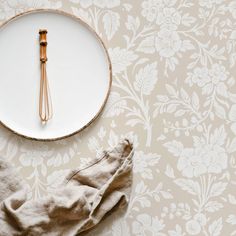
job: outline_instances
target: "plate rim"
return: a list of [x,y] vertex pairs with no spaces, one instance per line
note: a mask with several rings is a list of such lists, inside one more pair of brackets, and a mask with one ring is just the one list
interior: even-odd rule
[[0,124],[5,128],[15,134],[19,136],[30,140],[39,141],[49,142],[52,141],[56,141],[68,138],[83,131],[95,121],[101,114],[106,104],[111,91],[112,83],[112,65],[110,57],[108,51],[104,42],[102,39],[94,29],[87,23],[79,17],[71,13],[62,10],[45,8],[41,8],[37,9],[32,9],[22,12],[11,17],[5,21],[1,24],[0,25],[0,29],[1,29],[9,23],[20,17],[34,13],[47,12],[60,14],[71,18],[77,21],[90,31],[97,39],[98,41],[101,45],[105,52],[106,57],[108,61],[109,69],[109,83],[105,98],[101,106],[97,112],[89,122],[84,125],[84,126],[73,132],[66,135],[61,136],[54,138],[38,138],[25,135],[18,132],[14,130],[7,125],[0,119]]

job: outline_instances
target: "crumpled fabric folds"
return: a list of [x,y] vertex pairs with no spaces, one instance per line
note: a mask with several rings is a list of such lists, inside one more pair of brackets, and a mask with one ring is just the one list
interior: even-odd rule
[[132,168],[133,146],[128,140],[123,140],[115,147],[103,152],[101,156],[84,168],[72,170],[62,183],[53,193],[49,193],[45,196],[35,200],[28,198],[28,191],[27,184],[17,176],[16,171],[4,160],[0,157],[0,235],[3,236],[27,235],[32,236],[40,235],[55,236],[73,236],[91,229],[101,221],[105,215],[114,211],[119,207],[127,205],[130,193],[130,188],[132,181]]

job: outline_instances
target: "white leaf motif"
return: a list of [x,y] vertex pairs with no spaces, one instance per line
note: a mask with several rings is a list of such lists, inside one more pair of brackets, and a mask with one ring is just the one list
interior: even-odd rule
[[140,21],[138,17],[135,18],[129,15],[128,18],[126,25],[127,29],[134,31],[135,31],[139,28],[140,24]]
[[215,114],[222,119],[225,119],[226,117],[226,112],[223,106],[219,105],[220,104],[216,102],[215,104],[214,102]]
[[157,68],[157,64],[155,61],[154,63],[146,65],[145,67],[140,69],[136,76],[136,79],[134,83],[134,88],[135,86],[136,91],[140,91],[141,93],[145,95],[149,95],[152,91],[153,90],[158,78],[157,77],[157,71],[156,66]]
[[232,205],[236,205],[236,196],[229,194],[228,197],[229,203],[234,204]]
[[133,169],[134,173],[140,173],[143,179],[153,179],[152,167],[156,165],[159,161],[160,157],[155,153],[144,153],[141,151],[137,151],[134,156],[134,160],[135,160]]
[[210,196],[213,197],[218,196],[223,193],[223,192],[225,189],[227,185],[227,183],[219,182],[214,184],[213,184],[210,191]]
[[130,236],[131,234],[130,235],[130,230],[129,225],[125,220],[121,219],[122,220],[119,220],[115,222],[114,223],[111,227],[111,229],[112,235],[121,236],[125,235]]
[[141,42],[138,47],[137,50],[137,51],[146,53],[151,54],[153,54],[155,51],[155,40],[154,36],[150,36],[146,38],[142,41]]
[[91,17],[88,13],[88,11],[83,10],[85,9],[79,8],[79,9],[75,7],[71,7],[72,11],[75,16],[79,17],[84,20],[84,21],[90,25],[91,25],[92,19],[91,21]]
[[219,128],[215,129],[214,133],[210,136],[211,143],[215,144],[220,145],[220,146],[224,144],[226,138],[226,134],[225,130],[224,125],[220,126]]
[[137,200],[140,202],[141,207],[146,208],[146,207],[150,207],[151,206],[151,202],[146,198],[148,197],[141,197]]
[[125,3],[124,2],[123,6],[128,13],[133,7],[131,4]]
[[219,236],[221,232],[222,228],[222,218],[218,218],[220,219],[214,221],[209,227],[208,230],[210,234],[210,236]]
[[217,211],[221,208],[223,208],[223,205],[220,203],[216,201],[211,201],[207,203],[205,207],[205,210],[209,212],[213,212]]
[[174,87],[168,84],[166,84],[166,89],[169,94],[173,97],[179,96],[178,95],[178,94]]
[[229,153],[232,153],[236,151],[236,138],[234,138],[229,146],[227,150]]
[[199,184],[195,181],[188,179],[176,179],[174,182],[184,190],[193,195],[198,195],[200,192],[200,188]]
[[230,214],[232,215],[229,215],[226,221],[228,223],[234,225],[236,225],[236,215]]
[[160,191],[160,192],[164,199],[173,199],[173,198],[172,194],[166,191]]
[[199,107],[199,98],[196,92],[193,92],[192,99],[192,104],[194,108],[194,109],[198,111]]
[[188,12],[186,15],[185,13],[182,17],[182,24],[189,27],[190,26],[192,26],[190,25],[196,21],[197,20],[193,17],[188,15],[190,14]]
[[6,150],[6,155],[9,160],[10,160],[17,154],[18,148],[17,144],[17,140],[14,136],[11,140],[12,141],[8,143]]
[[233,104],[229,112],[229,119],[232,121],[236,121],[236,104]]
[[165,174],[169,177],[174,179],[175,177],[173,168],[169,165],[166,166]]
[[119,93],[115,92],[111,92],[111,93],[108,100],[104,113],[105,117],[111,117],[118,116],[122,113],[124,112],[124,108],[127,104],[126,100],[122,99]]
[[137,194],[144,194],[147,190],[147,186],[143,183],[145,182],[141,181],[136,185],[135,192]]
[[164,146],[165,147],[167,148],[169,152],[173,154],[173,155],[177,157],[180,156],[181,152],[182,153],[184,146],[183,148],[183,144],[177,141],[173,140],[173,141],[165,143]]
[[120,18],[119,14],[111,11],[108,11],[104,14],[103,19],[104,27],[108,40],[109,40],[113,37],[115,33],[118,29],[120,25]]

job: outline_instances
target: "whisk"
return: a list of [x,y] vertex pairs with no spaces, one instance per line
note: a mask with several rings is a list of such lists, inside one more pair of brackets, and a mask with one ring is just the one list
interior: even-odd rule
[[39,106],[39,115],[42,122],[44,123],[51,119],[53,115],[52,102],[50,92],[49,84],[47,76],[46,66],[47,58],[47,30],[45,29],[40,29],[39,31],[40,39],[39,37],[40,45],[40,54],[41,70],[40,87]]

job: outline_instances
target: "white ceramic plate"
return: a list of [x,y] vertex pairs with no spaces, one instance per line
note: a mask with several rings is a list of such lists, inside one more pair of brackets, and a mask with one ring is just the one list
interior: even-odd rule
[[[58,11],[48,10],[41,10],[39,11],[31,11],[20,15],[10,20],[0,28],[0,52],[1,56],[0,63],[0,120],[3,125],[16,133],[29,138],[40,140],[53,140],[67,137],[78,132],[90,124],[98,115],[104,106],[110,91],[111,81],[111,74],[110,61],[106,50],[102,42],[96,34],[85,24],[80,20],[67,14]],[[38,113],[39,94],[40,82],[39,37],[38,30],[45,27],[48,31],[47,38],[48,43],[47,52],[48,59],[47,66],[47,71],[51,92],[53,107],[53,118],[46,125],[42,125]]]

